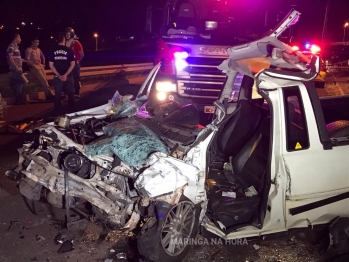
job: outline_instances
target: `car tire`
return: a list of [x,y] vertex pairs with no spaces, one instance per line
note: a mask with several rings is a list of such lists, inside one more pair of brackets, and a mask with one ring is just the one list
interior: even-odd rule
[[[152,261],[180,262],[186,256],[190,249],[190,245],[185,245],[184,247],[180,247],[180,243],[171,242],[172,239],[179,239],[185,228],[179,224],[186,222],[186,225],[190,219],[190,231],[188,233],[189,238],[194,239],[198,233],[199,229],[199,217],[201,208],[196,206],[191,201],[183,201],[171,207],[166,215],[164,220],[157,220],[154,226],[137,237],[137,245],[139,253],[146,258]],[[180,215],[179,222],[176,227],[172,221],[176,221],[178,215]],[[174,250],[169,250],[174,247]]]
[[330,138],[334,138],[345,137],[349,136],[349,121],[345,120],[341,120],[330,123],[326,126]]

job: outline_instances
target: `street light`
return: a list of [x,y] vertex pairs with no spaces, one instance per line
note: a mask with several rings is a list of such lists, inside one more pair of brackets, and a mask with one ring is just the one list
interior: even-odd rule
[[349,25],[349,24],[347,21],[344,25],[344,29],[343,42],[345,45],[345,37],[346,29]]
[[96,39],[96,51],[98,51],[98,34],[96,33],[95,32],[94,36]]

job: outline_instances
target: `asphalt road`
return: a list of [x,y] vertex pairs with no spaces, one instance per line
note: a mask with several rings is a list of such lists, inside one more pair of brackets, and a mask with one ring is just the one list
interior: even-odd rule
[[[102,226],[92,222],[85,231],[77,232],[68,232],[64,226],[64,210],[53,208],[42,202],[36,202],[35,207],[37,215],[31,213],[19,193],[17,184],[4,176],[5,171],[15,166],[18,160],[17,148],[21,146],[22,141],[26,138],[22,135],[0,135],[0,234],[1,238],[0,245],[0,262],[33,261],[104,261],[108,258],[114,261],[144,261],[137,255],[133,238],[114,231],[104,231]],[[211,245],[204,242],[204,245],[196,245],[191,248],[190,252],[184,261],[189,262],[199,261],[203,262],[214,261],[230,261],[234,262],[257,261],[269,262],[286,261],[298,262],[310,261],[315,262],[324,261],[324,253],[320,254],[322,247],[319,236],[308,233],[302,233],[292,237],[291,235],[277,240],[260,242],[250,242],[246,245]],[[116,89],[109,88],[99,90],[84,97],[78,102],[77,109],[81,110],[104,104],[113,94]],[[58,234],[66,235],[65,240],[73,240],[74,250],[61,254],[57,253],[62,244],[56,244],[54,240]],[[140,85],[126,85],[118,88],[121,94],[135,93]],[[117,256],[122,257],[125,253],[128,260],[118,259]],[[47,112],[43,117],[49,117],[51,113]],[[349,261],[345,259],[341,261]]]

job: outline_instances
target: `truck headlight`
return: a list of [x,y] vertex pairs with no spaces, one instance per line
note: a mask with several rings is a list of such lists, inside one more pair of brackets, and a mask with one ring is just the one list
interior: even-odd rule
[[159,92],[157,95],[157,99],[161,101],[165,100],[167,96],[166,93],[162,92]]
[[156,90],[160,92],[175,92],[176,90],[176,84],[169,81],[165,81],[167,82],[156,82]]

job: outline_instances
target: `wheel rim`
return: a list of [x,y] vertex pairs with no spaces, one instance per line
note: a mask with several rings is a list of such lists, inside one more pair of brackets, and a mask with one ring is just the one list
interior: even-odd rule
[[185,201],[173,206],[167,215],[167,216],[162,228],[161,235],[161,243],[164,250],[168,255],[172,256],[176,256],[182,253],[188,243],[188,241],[192,234],[195,221],[195,211],[191,202]]

